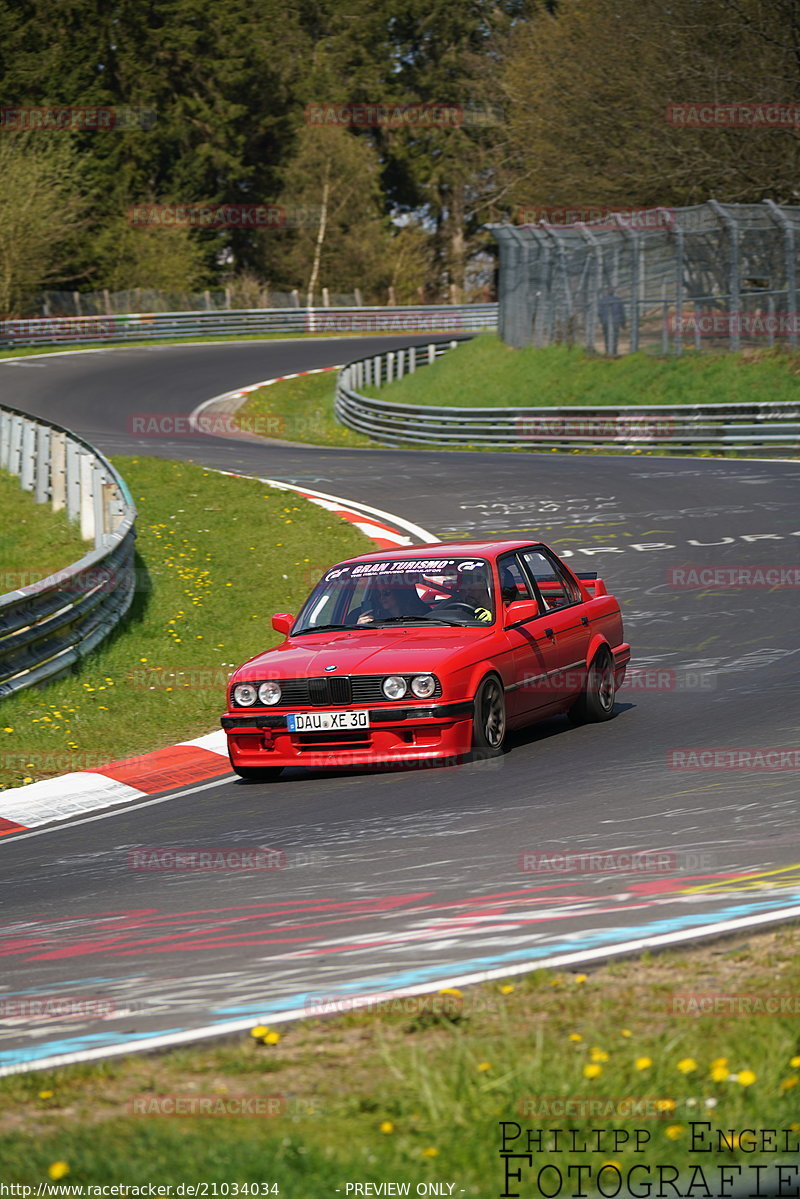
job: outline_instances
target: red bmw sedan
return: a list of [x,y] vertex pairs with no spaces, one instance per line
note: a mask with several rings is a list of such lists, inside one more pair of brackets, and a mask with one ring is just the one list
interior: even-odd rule
[[289,766],[323,768],[460,759],[467,755],[498,756],[504,751],[507,732],[561,712],[577,723],[609,720],[630,656],[618,604],[595,573],[576,574],[546,544],[522,541],[459,542],[369,553],[331,566],[297,615],[277,613],[271,621],[285,641],[243,664],[229,681],[227,713],[222,717],[233,770],[245,779],[269,781]]

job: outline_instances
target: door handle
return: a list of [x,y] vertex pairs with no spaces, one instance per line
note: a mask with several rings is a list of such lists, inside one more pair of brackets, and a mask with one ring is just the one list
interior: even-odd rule
[[589,622],[589,620],[586,616],[582,616],[581,619],[581,624],[584,626],[588,626]]
[[545,628],[545,635],[552,640],[555,640],[555,634],[553,628]]

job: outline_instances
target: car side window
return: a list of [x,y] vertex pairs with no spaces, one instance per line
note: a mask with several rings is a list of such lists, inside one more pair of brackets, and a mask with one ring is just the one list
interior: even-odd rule
[[501,556],[498,560],[498,568],[502,601],[506,604],[520,600],[529,600],[534,598],[524,574],[514,553]]
[[546,609],[551,610],[579,602],[581,598],[580,592],[576,584],[562,569],[558,563],[540,550],[521,550],[521,556],[539,589]]

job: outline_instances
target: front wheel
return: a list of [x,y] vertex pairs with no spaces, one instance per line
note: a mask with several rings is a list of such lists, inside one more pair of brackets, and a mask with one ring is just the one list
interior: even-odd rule
[[613,714],[616,690],[616,683],[613,663],[609,652],[601,650],[594,658],[588,670],[583,692],[580,697],[567,713],[568,717],[573,724],[595,723],[610,719]]
[[504,753],[506,730],[506,718],[504,694],[501,683],[496,676],[491,675],[483,680],[476,694],[474,705],[473,740],[473,747],[484,756],[495,757]]

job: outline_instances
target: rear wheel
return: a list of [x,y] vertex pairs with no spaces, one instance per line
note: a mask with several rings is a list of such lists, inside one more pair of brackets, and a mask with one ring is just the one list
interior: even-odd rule
[[601,650],[594,658],[588,670],[583,692],[580,697],[568,712],[568,717],[572,723],[577,724],[600,722],[610,719],[613,714],[616,690],[616,683],[613,662],[608,650]]
[[473,739],[473,747],[484,756],[499,756],[504,752],[506,731],[506,718],[504,694],[502,686],[497,676],[490,675],[483,680],[476,694],[474,706]]

